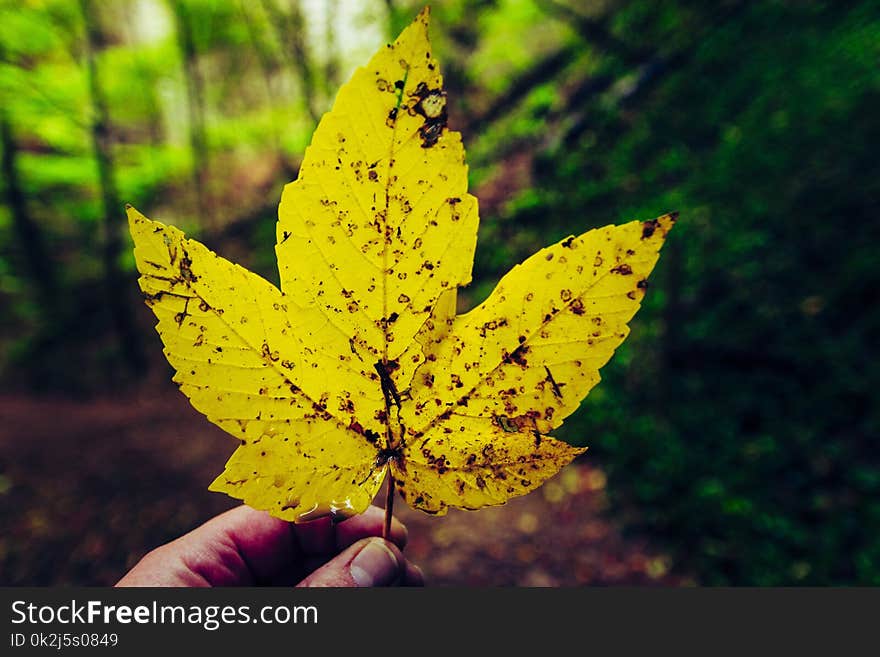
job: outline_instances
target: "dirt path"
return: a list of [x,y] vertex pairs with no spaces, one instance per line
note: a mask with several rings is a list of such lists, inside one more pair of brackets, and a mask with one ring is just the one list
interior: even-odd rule
[[[237,502],[206,490],[235,446],[231,439],[193,410],[183,396],[173,390],[157,396],[153,391],[81,402],[0,396],[0,585],[110,585],[148,550],[181,534]],[[449,586],[660,585],[679,585],[687,580],[671,573],[673,563],[645,541],[625,537],[603,514],[605,475],[586,461],[574,463],[538,490],[506,505],[473,512],[454,511],[439,519],[410,510],[398,501],[398,515],[410,527],[409,557],[424,568],[429,584]]]

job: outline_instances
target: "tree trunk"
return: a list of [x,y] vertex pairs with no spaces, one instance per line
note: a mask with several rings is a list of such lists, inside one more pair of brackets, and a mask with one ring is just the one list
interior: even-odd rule
[[326,59],[324,69],[324,81],[326,94],[330,99],[334,98],[338,90],[339,84],[339,55],[334,20],[338,13],[338,0],[326,0],[327,9],[325,19],[325,31]]
[[2,144],[2,162],[0,162],[5,191],[6,201],[10,209],[14,231],[22,248],[24,260],[29,272],[31,282],[39,294],[45,316],[49,317],[54,316],[57,291],[57,274],[48,253],[43,235],[38,224],[32,218],[28,210],[25,196],[18,173],[17,161],[18,149],[9,119],[4,109],[0,106],[0,144]]
[[[245,24],[252,47],[257,56],[263,80],[268,105],[271,109],[276,106],[277,95],[273,83],[273,77],[279,70],[283,69],[283,62],[267,46],[246,5],[242,4],[240,12]],[[282,144],[281,133],[273,110],[271,114],[270,128],[272,137],[272,147],[279,165],[291,178],[295,173],[295,168],[289,163]]]
[[214,214],[206,211],[208,199],[207,189],[208,171],[208,157],[205,127],[204,84],[198,65],[198,55],[194,39],[192,17],[184,0],[171,0],[170,5],[176,21],[176,33],[183,64],[183,71],[187,95],[190,143],[193,160],[193,183],[199,212],[197,216],[210,217]]
[[124,211],[116,188],[112,147],[112,132],[107,102],[100,83],[95,55],[103,40],[91,0],[79,0],[86,36],[84,46],[92,114],[90,129],[95,159],[97,165],[104,217],[103,251],[102,255],[107,308],[109,310],[124,361],[132,373],[140,373],[147,366],[141,348],[140,340],[127,299],[128,293],[136,283],[128,276],[124,275],[119,265],[119,261],[123,243]]
[[281,10],[274,0],[262,0],[263,7],[276,31],[286,58],[295,68],[300,80],[304,106],[310,117],[316,123],[320,120],[320,115],[316,106],[314,73],[311,58],[308,51],[305,30],[305,24],[299,2],[295,0],[290,4],[290,13],[286,13]]

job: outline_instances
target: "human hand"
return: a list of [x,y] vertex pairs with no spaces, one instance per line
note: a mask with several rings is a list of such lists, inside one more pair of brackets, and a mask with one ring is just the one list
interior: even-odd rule
[[275,585],[280,586],[345,587],[368,586],[423,586],[423,579],[420,569],[405,559],[400,551],[406,544],[406,528],[394,518],[389,542],[382,539],[383,511],[373,505],[364,513],[334,525],[328,517],[296,525],[243,505],[217,516],[189,533],[148,553],[115,585],[120,587],[151,586],[180,587]]

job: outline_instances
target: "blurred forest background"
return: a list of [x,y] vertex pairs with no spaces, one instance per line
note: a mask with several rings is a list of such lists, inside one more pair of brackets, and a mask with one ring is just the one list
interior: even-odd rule
[[[482,219],[473,284],[463,294],[465,305],[479,302],[508,268],[548,242],[594,227],[679,210],[681,218],[660,260],[631,336],[561,437],[592,448],[557,480],[507,507],[434,519],[408,514],[414,557],[439,584],[692,583],[707,585],[880,584],[880,370],[869,348],[880,344],[880,165],[880,8],[877,3],[795,0],[452,0],[433,3],[431,34],[449,94],[451,128],[462,131]],[[128,201],[152,217],[180,226],[222,254],[276,281],[273,223],[282,185],[293,178],[316,123],[353,69],[412,20],[422,4],[411,0],[0,0],[0,584],[110,584],[146,550],[180,534],[233,502],[205,490],[234,445],[192,410],[173,385],[150,314],[139,297],[123,206]]]

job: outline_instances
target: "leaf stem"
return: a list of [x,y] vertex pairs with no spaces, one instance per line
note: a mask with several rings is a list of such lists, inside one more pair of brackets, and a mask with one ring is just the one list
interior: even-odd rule
[[388,479],[386,500],[385,503],[385,514],[383,532],[382,537],[387,540],[390,540],[391,525],[393,514],[393,508],[395,489],[394,479],[390,470],[387,474]]

